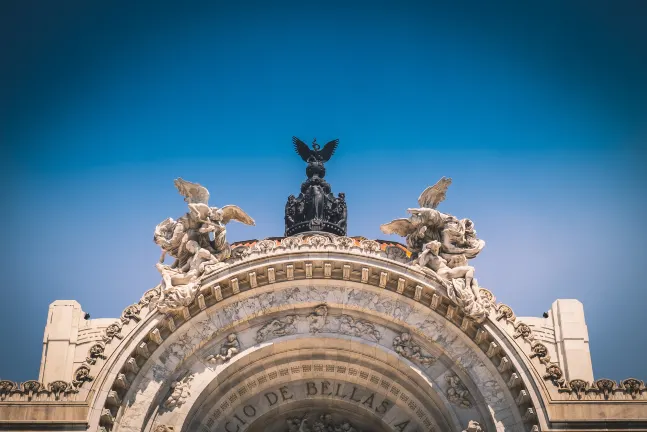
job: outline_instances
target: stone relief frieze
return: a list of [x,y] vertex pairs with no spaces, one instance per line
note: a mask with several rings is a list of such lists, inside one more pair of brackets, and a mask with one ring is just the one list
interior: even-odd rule
[[629,396],[633,399],[635,399],[647,390],[643,381],[637,379],[631,378],[621,381],[619,384],[612,380],[603,378],[597,380],[592,383],[579,379],[574,379],[567,382],[563,379],[560,373],[558,383],[560,392],[565,393],[569,393],[573,395],[578,399],[582,399],[586,396],[589,399],[596,396],[605,400],[608,400],[618,392]]
[[241,346],[236,334],[233,333],[228,335],[225,341],[217,354],[208,356],[206,360],[211,363],[226,362],[240,352]]
[[307,318],[309,323],[310,333],[315,334],[321,332],[326,324],[328,315],[328,309],[327,305],[323,304],[316,307],[315,308],[314,312],[310,314]]
[[[322,332],[343,334],[368,340],[378,342],[382,336],[380,332],[374,324],[364,320],[356,319],[349,315],[333,316],[329,315],[327,305],[323,304],[316,307],[314,311],[305,317],[310,333],[318,333]],[[272,339],[297,333],[297,324],[305,319],[297,315],[289,315],[284,317],[271,320],[263,325],[257,332],[256,337],[256,341],[260,343]]]
[[[315,307],[297,314],[293,311],[294,285],[271,290],[272,295],[271,308],[276,311],[285,310],[288,314],[297,316],[295,323],[299,333],[308,335],[311,323],[319,334],[338,333],[341,326],[341,315],[336,315],[337,309],[325,303],[318,303],[321,293],[325,293],[328,299],[334,299],[334,305],[342,304],[349,310],[371,310],[381,315],[373,306],[388,302],[411,306],[411,310],[406,323],[422,333],[413,337],[433,339],[447,356],[462,363],[475,386],[484,390],[483,398],[497,411],[510,409],[501,389],[488,373],[477,353],[468,357],[469,348],[463,346],[465,337],[460,332],[459,327],[446,326],[436,313],[430,313],[424,305],[407,302],[398,302],[396,293],[385,290],[375,290],[349,289],[342,284],[314,282],[313,286],[308,285],[299,287],[299,301],[316,305],[319,313],[314,312]],[[205,322],[211,327],[199,332],[194,323],[184,333],[192,335],[187,341],[180,356],[186,362],[191,352],[199,353],[205,341],[200,335],[206,334],[210,335],[233,322],[234,318],[225,313],[223,308],[216,308]],[[260,307],[262,295],[266,298],[269,291],[260,292],[249,291],[242,296],[231,298],[226,306],[244,311],[242,316],[236,320],[252,320],[255,315],[254,307]],[[147,382],[156,383],[161,386],[172,379],[173,370],[177,369],[177,361],[173,361],[168,369],[155,374],[153,366],[149,369]],[[272,321],[268,318],[267,322],[259,321],[256,327],[249,328],[249,332],[237,336],[243,345],[248,341],[256,342],[257,331]],[[393,332],[375,324],[375,329],[381,333],[381,338],[378,343],[388,349],[392,349]],[[176,332],[170,336],[174,343],[183,335]],[[165,344],[164,352],[158,357],[162,362],[170,345]],[[154,387],[149,384],[145,389],[154,396]],[[437,322],[436,326],[424,325],[426,321]],[[444,379],[438,386],[445,391]],[[131,394],[139,394],[139,390],[131,389]],[[267,337],[274,338],[270,330]],[[357,320],[358,315],[348,315]]]
[[468,398],[469,392],[463,384],[460,379],[457,375],[446,375],[446,381],[448,385],[446,392],[447,399],[453,404],[458,406],[462,408],[469,408],[473,405]]
[[171,390],[170,394],[162,406],[167,410],[171,410],[184,404],[191,395],[190,388],[190,384],[192,380],[192,376],[190,375],[179,381],[176,381],[171,384]]
[[321,414],[318,418],[312,419],[313,415],[306,414],[302,417],[291,417],[286,420],[287,426],[286,432],[362,432],[354,427],[349,421],[345,420],[334,422],[331,414]]
[[420,346],[412,341],[411,335],[408,333],[402,333],[401,335],[394,338],[393,343],[394,350],[403,357],[416,363],[427,366],[434,363],[437,359],[432,356],[423,355]]
[[257,333],[256,339],[258,343],[274,338],[288,335],[296,333],[297,329],[295,323],[297,319],[297,315],[290,315],[282,318],[272,320],[259,329]]
[[38,401],[53,395],[55,400],[63,400],[74,394],[78,393],[78,389],[72,384],[61,380],[57,380],[45,385],[38,381],[32,380],[26,381],[21,384],[6,380],[0,380],[0,401],[6,401],[17,400],[24,401],[23,396],[28,401]]
[[375,325],[365,320],[355,319],[348,315],[342,315],[339,319],[340,324],[339,327],[339,333],[360,338],[364,338],[378,343],[381,338],[381,333],[377,330]]

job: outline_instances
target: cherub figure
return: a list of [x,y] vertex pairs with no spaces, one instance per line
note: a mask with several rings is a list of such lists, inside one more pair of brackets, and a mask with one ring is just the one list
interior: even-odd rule
[[450,402],[457,405],[462,407],[467,408],[471,407],[472,403],[468,400],[469,392],[464,386],[457,375],[447,375],[446,380],[449,385],[447,392],[447,397]]
[[443,177],[436,184],[425,189],[418,199],[419,208],[410,208],[406,210],[411,216],[407,218],[396,219],[380,227],[385,234],[396,234],[406,237],[406,244],[412,252],[419,253],[423,251],[425,245],[434,240],[441,242],[440,254],[447,262],[448,267],[453,268],[467,265],[467,259],[473,258],[483,249],[485,242],[476,238],[476,234],[472,221],[468,219],[460,220],[453,216],[436,210],[437,206],[445,199],[447,189],[451,183],[451,179]]
[[228,259],[229,245],[226,240],[226,232],[225,225],[234,220],[253,226],[255,221],[236,205],[228,205],[221,208],[209,207],[208,202],[210,196],[208,190],[201,185],[178,178],[174,183],[178,190],[185,198],[189,211],[176,221],[170,217],[158,225],[155,230],[154,241],[161,247],[163,252],[160,261],[163,262],[166,254],[177,259],[171,267],[183,267],[191,255],[186,249],[186,244],[193,240],[201,247],[210,252],[220,260]]
[[228,335],[220,350],[220,353],[215,355],[211,355],[206,358],[206,360],[213,363],[220,361],[225,362],[229,360],[234,356],[239,353],[240,348],[240,344],[237,338],[236,334],[233,333]]
[[424,250],[417,259],[417,263],[422,267],[426,267],[434,271],[440,277],[448,281],[455,279],[464,278],[465,282],[465,287],[471,289],[477,302],[480,301],[480,294],[478,285],[474,281],[474,268],[468,265],[451,268],[447,265],[447,261],[439,255],[441,244],[439,241],[431,241],[424,246]]
[[320,305],[315,308],[314,313],[310,314],[308,317],[310,332],[315,333],[321,332],[326,323],[327,318],[328,310],[326,305]]
[[173,382],[171,385],[171,393],[165,402],[164,405],[165,408],[170,410],[174,408],[183,404],[190,396],[190,381],[192,380],[192,376],[179,381]]

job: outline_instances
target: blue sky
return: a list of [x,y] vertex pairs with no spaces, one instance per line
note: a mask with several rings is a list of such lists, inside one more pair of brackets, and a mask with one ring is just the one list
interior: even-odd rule
[[255,228],[230,224],[229,239],[236,240],[282,235],[285,198],[299,189],[305,166],[291,148],[292,134],[306,141],[340,138],[340,148],[327,166],[333,192],[346,192],[349,209],[349,234],[384,239],[378,225],[404,215],[423,189],[445,175],[454,179],[441,210],[471,219],[487,246],[474,263],[478,280],[519,315],[540,316],[556,298],[578,298],[584,304],[596,377],[620,379],[632,376],[647,380],[647,344],[644,282],[646,202],[647,78],[646,9],[642,2],[452,2],[452,6],[422,2],[195,2],[190,8],[175,2],[51,2],[26,0],[1,3],[0,125],[2,198],[6,231],[0,261],[5,287],[1,292],[0,341],[13,355],[0,357],[0,377],[19,381],[37,378],[48,304],[57,299],[76,299],[93,318],[114,317],[160,280],[154,265],[160,254],[152,239],[153,228],[165,217],[180,217],[186,206],[171,182],[178,176],[208,186],[214,205],[238,204],[257,220]]

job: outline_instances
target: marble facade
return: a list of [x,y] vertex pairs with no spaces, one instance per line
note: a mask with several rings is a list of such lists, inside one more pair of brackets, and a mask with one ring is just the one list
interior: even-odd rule
[[[345,422],[356,430],[468,430],[476,424],[485,431],[567,430],[584,427],[588,430],[624,429],[628,421],[644,428],[646,401],[644,383],[595,381],[592,376],[587,334],[581,304],[575,300],[556,300],[547,318],[520,318],[506,305],[496,304],[485,321],[478,323],[463,313],[447,296],[442,285],[429,279],[424,272],[387,256],[385,244],[366,244],[365,240],[331,237],[313,241],[305,236],[252,245],[240,259],[206,277],[191,305],[174,314],[162,314],[154,305],[156,291],[148,292],[117,320],[84,320],[81,306],[72,301],[53,302],[44,340],[44,355],[38,382],[1,384],[0,421],[6,430],[27,420],[33,429],[54,423],[62,430],[133,431],[167,428],[176,431],[223,431],[290,430],[289,419],[306,419],[302,430],[314,430],[328,419],[333,430]],[[238,344],[234,353],[227,346],[231,334]],[[215,363],[206,359],[219,353],[223,358]],[[556,365],[557,376],[547,370]]]
[[563,431],[647,430],[647,390],[643,381],[631,378],[618,382],[593,377],[587,329],[581,302],[569,299],[556,300],[546,317],[519,317],[473,278],[475,269],[466,263],[484,248],[470,221],[435,211],[452,179],[444,179],[421,195],[419,209],[410,209],[411,218],[392,221],[386,229],[407,237],[407,245],[325,233],[313,233],[241,243],[227,242],[225,224],[231,219],[251,225],[254,221],[236,206],[208,207],[208,191],[196,183],[176,182],[191,211],[176,221],[169,218],[157,227],[155,240],[176,263],[158,266],[163,280],[114,319],[84,319],[83,307],[74,301],[55,301],[50,307],[44,339],[39,379],[20,383],[0,379],[0,429],[117,432],[268,432]]

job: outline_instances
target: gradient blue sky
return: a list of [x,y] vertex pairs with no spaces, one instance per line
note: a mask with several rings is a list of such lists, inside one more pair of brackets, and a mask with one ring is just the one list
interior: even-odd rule
[[520,315],[540,316],[556,298],[579,298],[584,304],[596,377],[647,379],[647,296],[643,273],[646,259],[645,144],[647,137],[647,7],[643,1],[454,2],[450,5],[406,2],[194,2],[190,8],[177,2],[103,2],[15,0],[0,3],[0,142],[4,151],[0,164],[5,231],[0,256],[3,283],[0,322],[0,377],[16,380],[37,379],[48,304],[57,299],[76,299],[93,318],[114,317],[160,280],[154,265],[160,254],[152,239],[153,227],[166,217],[179,217],[186,207],[171,181],[179,176],[209,187],[214,205],[238,204],[257,220],[257,227],[230,225],[231,241],[282,235],[284,202],[304,178],[304,164],[291,148],[291,135],[323,141],[339,137],[341,143],[327,170],[334,192],[345,191],[349,206],[349,234],[384,239],[378,225],[404,215],[422,190],[444,175],[455,179],[441,210],[472,219],[487,246],[474,262],[479,282]]

